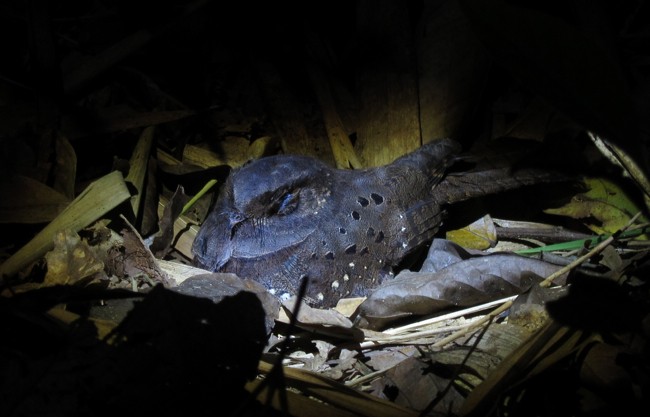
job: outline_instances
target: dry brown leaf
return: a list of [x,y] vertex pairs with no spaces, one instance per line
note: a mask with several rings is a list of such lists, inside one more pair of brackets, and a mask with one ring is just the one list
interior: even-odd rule
[[[373,382],[373,393],[380,398],[389,398],[397,404],[412,409],[420,411],[424,410],[448,384],[449,380],[436,375],[434,364],[428,361],[413,357],[406,359],[387,371],[384,377]],[[438,412],[445,412],[453,414],[457,414],[464,397],[456,390],[450,390],[434,410]]]
[[[297,325],[302,328],[307,329],[318,334],[359,341],[363,339],[363,332],[359,329],[354,327],[351,321],[346,317],[334,309],[321,309],[313,308],[302,301],[297,319]],[[296,307],[296,297],[292,298],[283,303],[283,310],[289,319],[292,317]]]
[[69,230],[65,230],[56,234],[54,244],[54,249],[46,254],[45,258],[47,262],[47,273],[43,285],[48,286],[60,284],[75,284],[82,280],[103,270],[104,265],[102,261],[96,257],[94,251],[88,246],[86,242],[81,241],[78,234]]
[[560,269],[557,265],[508,253],[483,254],[483,256],[471,255],[455,245],[437,239],[430,249],[431,261],[426,263],[423,271],[432,268],[433,272],[423,272],[402,271],[392,280],[386,281],[369,295],[367,300],[360,306],[361,325],[373,328],[383,327],[392,321],[413,315],[422,315],[431,314],[453,307],[466,307],[525,292],[534,284]]
[[174,231],[175,222],[181,214],[185,204],[191,199],[185,193],[183,187],[179,186],[165,206],[162,217],[159,222],[159,232],[154,238],[150,248],[156,257],[160,259],[164,258],[172,248],[172,244],[175,236]]

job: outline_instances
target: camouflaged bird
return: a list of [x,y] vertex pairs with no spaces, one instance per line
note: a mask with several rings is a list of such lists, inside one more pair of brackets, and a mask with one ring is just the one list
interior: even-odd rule
[[302,277],[309,277],[306,297],[308,302],[315,306],[326,307],[335,305],[341,297],[363,296],[379,285],[408,254],[433,238],[441,223],[444,204],[513,187],[509,174],[501,175],[501,181],[464,180],[462,176],[443,176],[460,149],[460,145],[451,139],[441,139],[425,145],[385,166],[361,170],[347,170],[335,169],[313,158],[294,155],[276,155],[253,161],[233,171],[224,184],[214,206],[200,229],[193,246],[195,264],[211,271],[228,272],[260,282],[281,299],[296,294]]

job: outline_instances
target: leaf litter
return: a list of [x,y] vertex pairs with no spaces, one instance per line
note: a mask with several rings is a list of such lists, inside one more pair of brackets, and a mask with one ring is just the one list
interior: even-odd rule
[[[531,393],[574,393],[566,378],[540,378],[564,368],[577,372],[593,391],[580,386],[584,405],[598,404],[592,393],[612,391],[611,402],[637,403],[647,365],[647,293],[647,241],[638,238],[648,227],[619,232],[643,206],[630,200],[623,189],[599,176],[587,177],[586,189],[555,215],[571,217],[571,225],[605,234],[563,242],[567,231],[512,228],[487,216],[447,237],[457,244],[436,238],[422,268],[403,271],[365,300],[343,300],[337,310],[315,310],[303,305],[297,315],[295,299],[282,304],[258,284],[227,274],[178,273],[160,259],[189,254],[182,244],[198,221],[180,215],[186,197],[171,197],[154,252],[137,231],[141,207],[119,222],[108,211],[129,197],[122,177],[111,175],[111,188],[88,199],[102,208],[66,229],[57,225],[10,271],[22,268],[44,276],[42,283],[4,282],[0,305],[4,326],[2,391],[10,401],[0,406],[0,414],[53,412],[74,413],[69,404],[108,404],[103,413],[164,413],[189,403],[205,406],[203,412],[224,413],[233,404],[249,404],[243,386],[251,392],[268,380],[264,394],[276,399],[275,407],[301,416],[335,412],[340,415],[480,415],[532,409]],[[362,166],[355,153],[360,144],[373,144],[365,136],[353,144],[362,121],[335,107],[329,89],[315,91],[327,123],[319,130],[295,117],[288,122],[276,116],[277,131],[266,131],[267,120],[203,104],[190,108],[159,86],[158,81],[108,49],[94,45],[73,51],[79,67],[64,66],[65,91],[81,95],[78,109],[62,115],[62,135],[37,132],[38,143],[52,141],[56,159],[43,158],[51,149],[37,148],[41,166],[22,163],[25,153],[16,152],[14,183],[3,181],[3,221],[25,223],[55,220],[89,176],[77,168],[78,162],[104,166],[101,151],[77,160],[75,151],[102,142],[102,134],[120,142],[123,132],[156,125],[158,174],[169,196],[176,187],[168,184],[223,177],[225,164],[234,167],[266,154],[294,150],[328,157],[327,141],[307,141],[303,138],[329,138],[334,159],[342,166]],[[540,96],[518,91],[501,95],[494,106],[491,135],[546,140],[569,128],[583,133],[583,126],[602,134],[618,160],[634,162],[640,153],[627,96],[614,64],[604,60],[605,73],[614,73],[614,84],[592,68],[603,66],[592,42],[553,16],[502,5],[484,14],[479,2],[463,1],[462,6],[469,25],[486,39],[477,62],[487,62],[488,53]],[[441,119],[423,118],[421,129],[429,133],[439,128],[448,136],[467,120],[459,109],[475,107],[471,87],[486,85],[480,77],[467,82],[475,68],[450,65],[434,53],[435,83],[420,81],[423,88],[437,88],[440,79],[468,94],[430,94],[441,101],[423,112]],[[463,38],[467,47],[458,55],[443,49],[452,43],[441,37],[428,37],[436,51],[463,62],[480,47],[454,25],[447,30]],[[557,25],[580,66],[560,59],[565,50],[537,35]],[[127,55],[159,35],[144,31],[116,36]],[[111,80],[89,93],[83,88],[118,62],[128,82]],[[277,93],[282,99],[270,105],[291,116],[309,109],[289,94]],[[245,85],[235,93],[258,102],[239,60],[233,85]],[[377,140],[375,144],[388,159],[400,143]],[[313,88],[336,81],[311,69]],[[105,320],[99,314],[125,300],[126,307]],[[184,389],[196,371],[209,383]],[[516,244],[522,256],[503,252],[506,239]],[[72,399],[46,409],[38,409],[52,397]],[[278,92],[277,78],[266,78],[267,90]],[[606,106],[594,105],[590,95],[607,87],[595,103],[608,102]],[[558,114],[555,107],[581,124],[580,129]],[[556,78],[557,67],[568,64],[567,76]],[[548,289],[539,285],[555,275],[559,276]],[[17,127],[25,121],[19,118],[2,127]],[[74,214],[91,212],[87,203]],[[150,155],[143,155],[141,169],[148,165]],[[147,194],[146,181],[135,188]],[[630,175],[648,191],[637,173]],[[129,81],[138,85],[137,92],[129,91]],[[451,109],[456,113],[453,120],[443,115]],[[556,59],[542,59],[550,49]],[[178,15],[184,18],[197,2]],[[86,53],[97,46],[97,57]],[[219,140],[203,144],[205,137]],[[23,137],[16,142],[25,149]]]

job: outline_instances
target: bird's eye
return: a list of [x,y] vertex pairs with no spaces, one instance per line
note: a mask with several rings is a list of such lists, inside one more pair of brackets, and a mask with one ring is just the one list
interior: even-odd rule
[[276,213],[279,215],[287,215],[294,211],[297,208],[299,199],[298,200],[299,194],[296,192],[287,192],[280,197],[277,201],[277,208]]

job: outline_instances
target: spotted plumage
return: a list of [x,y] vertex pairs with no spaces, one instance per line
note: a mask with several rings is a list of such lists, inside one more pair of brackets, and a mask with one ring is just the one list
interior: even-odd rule
[[233,171],[223,186],[215,204],[196,238],[193,248],[196,264],[212,271],[230,272],[262,283],[273,293],[282,298],[295,293],[303,276],[309,277],[307,299],[315,306],[333,306],[341,297],[366,295],[369,290],[377,286],[407,254],[433,237],[441,221],[441,202],[434,191],[445,169],[460,148],[453,140],[443,139],[426,145],[386,166],[363,170],[338,170],[312,158],[294,155],[280,155],[259,159]]

